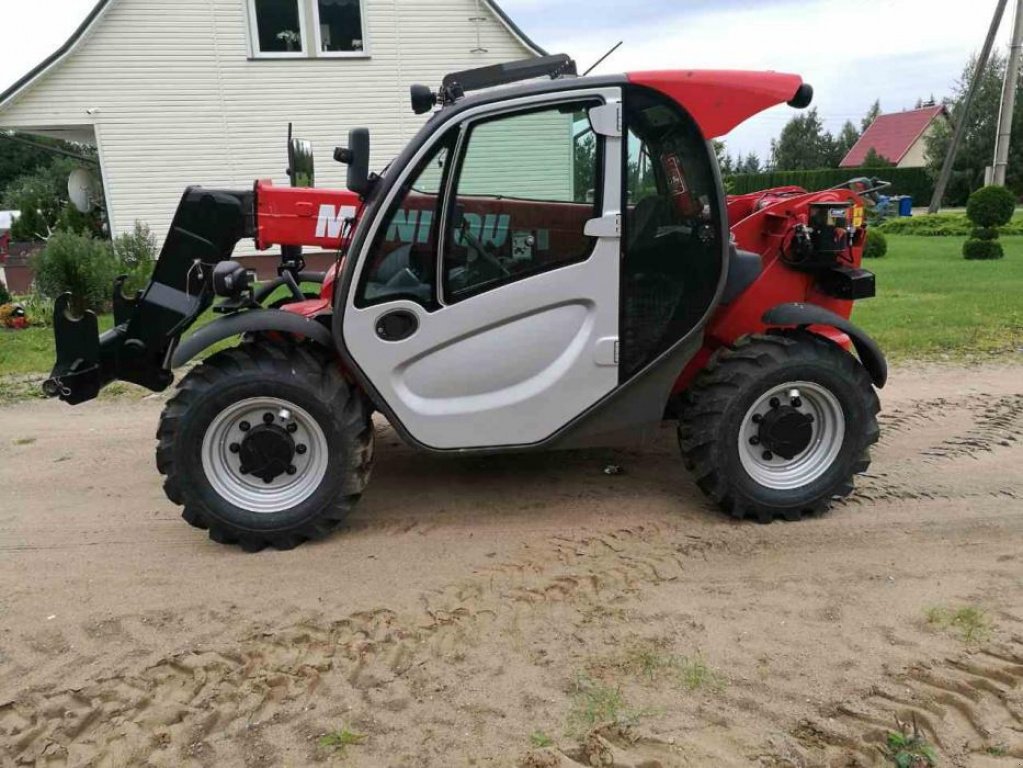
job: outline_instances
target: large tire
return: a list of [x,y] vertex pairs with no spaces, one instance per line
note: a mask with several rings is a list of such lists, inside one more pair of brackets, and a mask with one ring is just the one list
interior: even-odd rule
[[[332,358],[317,346],[261,338],[215,354],[184,377],[162,415],[158,432],[157,463],[168,499],[183,507],[183,519],[197,528],[208,529],[210,538],[222,544],[239,544],[245,551],[258,551],[267,546],[288,550],[308,540],[324,538],[344,520],[367,485],[372,465],[374,432],[369,401],[346,381]],[[245,438],[258,432],[248,422],[253,421],[265,433],[273,432],[271,447],[276,450],[290,441],[291,457],[281,459],[288,468],[275,464],[258,478],[245,471],[243,458],[235,469],[230,454],[261,457],[280,454],[265,451],[266,444],[243,449]],[[266,426],[245,414],[254,408],[265,412]],[[288,413],[276,423],[268,417]]]
[[[826,510],[834,499],[847,496],[853,489],[853,477],[870,467],[869,447],[879,439],[877,416],[880,405],[868,374],[854,357],[831,341],[809,332],[790,331],[746,337],[718,352],[690,389],[679,424],[679,443],[683,457],[701,490],[732,516],[766,522],[779,518],[794,520]],[[784,413],[801,437],[792,444],[779,438],[777,415]],[[798,397],[787,400],[790,383],[803,383]],[[767,448],[779,448],[786,454],[797,454],[782,458]]]

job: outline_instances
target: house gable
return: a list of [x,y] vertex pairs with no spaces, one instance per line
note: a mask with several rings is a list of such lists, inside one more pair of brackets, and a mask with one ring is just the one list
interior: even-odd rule
[[921,141],[937,120],[947,117],[947,112],[942,105],[902,112],[880,115],[867,129],[841,162],[839,167],[858,167],[862,165],[871,149],[875,150],[878,155],[897,165],[904,165],[913,150]]

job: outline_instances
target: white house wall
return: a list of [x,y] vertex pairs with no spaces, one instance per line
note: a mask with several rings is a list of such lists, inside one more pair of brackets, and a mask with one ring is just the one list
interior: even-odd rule
[[[294,121],[296,135],[313,140],[317,151],[317,186],[343,186],[344,168],[331,161],[332,147],[343,143],[349,127],[370,126],[373,140],[372,167],[381,168],[424,121],[409,110],[408,86],[415,81],[437,86],[446,72],[531,56],[531,52],[481,3],[471,0],[363,0],[371,55],[365,58],[267,60],[249,58],[247,0],[114,0],[75,50],[0,112],[0,126],[25,128],[83,124],[97,127],[114,233],[130,230],[136,219],[147,222],[160,237],[167,229],[183,189],[189,184],[246,188],[258,177],[285,183],[287,122]],[[478,36],[474,16],[484,16]]]

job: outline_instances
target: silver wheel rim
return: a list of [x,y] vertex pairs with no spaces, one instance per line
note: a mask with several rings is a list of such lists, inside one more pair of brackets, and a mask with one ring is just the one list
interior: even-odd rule
[[[307,411],[285,400],[271,397],[258,397],[240,401],[231,405],[216,416],[207,429],[202,444],[202,466],[207,479],[218,495],[233,505],[251,512],[269,514],[291,509],[310,497],[320,485],[326,474],[328,462],[328,447],[325,433]],[[243,440],[242,422],[254,425],[264,423],[265,414],[273,414],[274,423],[287,427],[296,446],[304,446],[304,452],[293,457],[294,474],[281,474],[269,483],[250,474],[242,474],[241,456],[230,448]]]
[[[843,445],[845,433],[844,413],[838,399],[826,388],[813,382],[795,381],[774,387],[762,395],[745,414],[738,438],[738,451],[743,468],[754,481],[765,487],[777,490],[788,490],[806,486],[823,476],[837,459]],[[759,420],[772,409],[771,400],[776,399],[782,403],[790,403],[797,397],[800,411],[813,417],[811,440],[804,450],[790,459],[774,455],[759,443]]]

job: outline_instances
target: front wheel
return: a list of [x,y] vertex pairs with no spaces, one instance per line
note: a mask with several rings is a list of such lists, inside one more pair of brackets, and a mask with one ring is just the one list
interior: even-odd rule
[[371,466],[374,434],[367,400],[347,383],[332,358],[318,347],[260,339],[218,353],[190,371],[162,415],[158,434],[157,465],[165,480],[165,492],[172,501],[183,506],[183,518],[195,527],[207,529],[212,540],[257,552],[267,545],[287,550],[309,539],[320,539],[338,526],[355,504],[368,481]]
[[747,337],[730,349],[723,350],[693,385],[679,425],[679,443],[686,465],[694,474],[700,488],[732,516],[768,522],[778,517],[793,520],[825,510],[834,498],[847,496],[853,489],[853,476],[869,468],[869,447],[877,441],[879,402],[868,374],[856,359],[833,342],[808,332],[787,332]]

